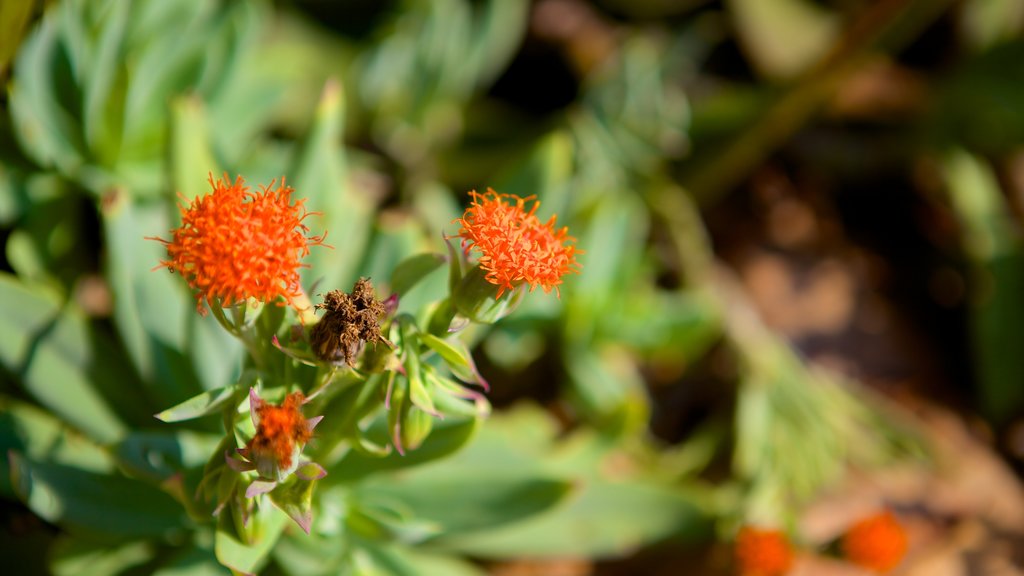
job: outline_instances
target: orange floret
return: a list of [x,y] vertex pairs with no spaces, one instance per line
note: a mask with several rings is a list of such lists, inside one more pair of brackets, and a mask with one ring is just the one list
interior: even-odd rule
[[737,535],[734,549],[738,572],[742,576],[780,576],[789,571],[793,563],[793,551],[786,536],[778,530],[760,529],[748,526],[744,526]]
[[188,207],[180,206],[182,225],[173,231],[171,241],[155,238],[167,246],[168,259],[160,262],[170,270],[181,274],[196,293],[197,308],[201,314],[205,314],[204,304],[228,306],[251,297],[263,302],[269,302],[281,297],[291,305],[301,292],[299,278],[300,259],[308,254],[310,246],[323,244],[324,236],[307,236],[308,229],[302,222],[309,214],[304,207],[305,199],[291,203],[292,188],[286,186],[283,180],[275,189],[274,182],[257,192],[250,191],[240,176],[232,185],[226,175],[220,182],[210,176],[212,193],[193,199]]
[[[463,217],[454,221],[462,225],[458,235],[467,243],[467,247],[480,253],[479,265],[485,272],[487,281],[498,286],[497,297],[523,283],[529,285],[532,292],[538,285],[548,292],[554,288],[556,293],[564,275],[580,271],[575,256],[580,252],[574,245],[575,239],[567,235],[567,228],[555,229],[556,215],[544,224],[535,214],[539,204],[533,197],[522,198],[489,190],[483,196],[472,190],[473,203],[465,210]],[[527,211],[526,202],[535,200]]]
[[893,569],[901,562],[908,548],[908,541],[906,532],[891,512],[886,511],[863,519],[852,526],[842,538],[841,546],[844,556],[852,562],[865,568],[880,572],[886,572]]
[[268,455],[274,457],[281,468],[288,469],[292,464],[292,456],[296,446],[306,444],[313,434],[308,422],[299,409],[305,399],[301,392],[294,392],[286,397],[279,407],[262,401],[257,408],[259,424],[257,431],[249,446],[255,456]]

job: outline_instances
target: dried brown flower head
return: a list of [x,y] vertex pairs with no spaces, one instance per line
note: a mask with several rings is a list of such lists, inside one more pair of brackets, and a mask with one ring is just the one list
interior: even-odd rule
[[316,309],[325,310],[324,317],[312,328],[311,341],[313,351],[320,359],[335,362],[343,360],[353,367],[362,342],[389,343],[380,332],[380,319],[386,312],[385,304],[376,298],[372,284],[367,278],[362,278],[355,283],[351,293],[346,293],[336,290],[326,293],[323,304],[316,305]]

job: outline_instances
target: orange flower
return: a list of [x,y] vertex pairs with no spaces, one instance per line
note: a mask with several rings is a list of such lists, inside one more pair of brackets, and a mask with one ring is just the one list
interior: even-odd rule
[[844,555],[852,562],[866,568],[879,572],[886,572],[896,567],[901,561],[907,550],[908,544],[906,532],[890,511],[886,511],[863,519],[852,526],[842,538],[841,547]]
[[748,526],[744,526],[739,532],[736,538],[734,550],[739,574],[743,576],[781,576],[790,570],[793,562],[793,551],[785,535],[778,530],[760,529]]
[[172,232],[172,241],[155,238],[166,245],[169,258],[160,262],[170,270],[181,274],[196,293],[198,312],[205,314],[204,304],[228,306],[251,297],[264,302],[274,301],[279,296],[291,305],[300,293],[299,277],[300,259],[308,254],[310,245],[323,245],[324,235],[306,237],[308,229],[302,222],[309,214],[303,206],[304,200],[291,203],[292,188],[286,186],[283,179],[276,189],[273,182],[258,192],[251,192],[240,176],[232,185],[225,174],[223,181],[215,181],[211,175],[212,193],[192,200],[188,207],[181,206],[182,225]]
[[294,450],[308,442],[312,435],[312,428],[299,409],[305,400],[302,392],[295,392],[287,396],[279,407],[259,399],[254,408],[258,424],[256,434],[247,446],[253,459],[258,461],[260,457],[273,458],[282,469],[292,468]]
[[[486,273],[487,281],[498,286],[497,300],[506,290],[511,290],[523,283],[529,284],[531,292],[539,285],[548,293],[553,288],[557,291],[565,274],[579,272],[579,266],[574,256],[580,252],[574,245],[575,239],[567,235],[567,228],[555,229],[556,215],[544,224],[535,214],[540,202],[535,201],[528,211],[524,205],[535,197],[522,198],[489,190],[483,196],[472,190],[473,202],[466,210],[462,218],[454,220],[462,225],[459,234],[470,247],[480,253],[480,266]],[[505,203],[508,198],[512,203]]]

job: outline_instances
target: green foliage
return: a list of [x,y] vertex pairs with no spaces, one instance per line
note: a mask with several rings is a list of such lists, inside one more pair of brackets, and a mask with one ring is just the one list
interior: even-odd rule
[[[892,58],[952,4],[920,0],[874,4],[853,15],[843,3],[734,1],[722,3],[531,3],[524,0],[413,0],[382,4],[358,39],[304,20],[308,4],[187,0],[59,0],[35,15],[32,2],[0,4],[0,72],[15,57],[0,129],[0,455],[0,492],[54,527],[41,541],[54,574],[221,574],[481,574],[477,561],[564,557],[621,558],[654,543],[703,543],[743,522],[791,523],[802,507],[853,465],[872,466],[925,453],[915,435],[858,387],[809,368],[785,341],[754,320],[747,302],[719,268],[692,193],[706,207],[722,197],[812,120],[863,62],[887,51]],[[962,7],[968,54],[939,79],[925,106],[898,127],[916,155],[940,154],[948,204],[959,218],[972,276],[971,326],[983,409],[997,422],[1006,422],[1024,407],[1012,352],[1023,320],[1016,295],[1024,285],[1019,226],[982,154],[1006,154],[1020,134],[1018,51],[1011,2],[977,0]],[[295,302],[204,303],[166,266],[168,237],[183,210],[223,173],[258,185],[286,179],[308,212],[307,234],[328,236],[305,257]],[[570,229],[582,268],[547,294],[520,286],[502,299],[457,233],[466,187],[538,199],[537,217]],[[713,382],[724,399],[694,433],[673,444],[650,433],[660,386],[694,393],[693,366],[723,359],[735,370]],[[371,277],[382,313],[369,323],[380,330],[333,357],[312,341],[324,294],[350,286]],[[546,92],[545,84],[507,88],[517,60],[541,43],[558,45],[578,92],[561,108],[530,115],[509,104],[509,91]],[[726,40],[737,44],[751,64],[727,82],[699,71]],[[543,18],[550,8],[573,10],[590,40],[577,44]],[[612,26],[596,6],[618,6],[621,18]],[[674,14],[665,22],[632,21],[637,14]],[[96,302],[86,297],[89,280],[101,285]]]

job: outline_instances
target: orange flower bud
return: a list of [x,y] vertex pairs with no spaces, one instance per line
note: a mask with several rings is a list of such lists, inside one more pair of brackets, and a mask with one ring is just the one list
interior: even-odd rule
[[907,551],[908,543],[906,532],[891,512],[886,511],[866,518],[859,521],[850,528],[842,538],[840,545],[844,556],[850,561],[865,568],[879,572],[888,572],[899,564]]
[[738,533],[735,543],[735,557],[739,576],[781,576],[791,569],[793,562],[793,551],[785,534],[777,530],[767,529],[760,529],[745,525]]

